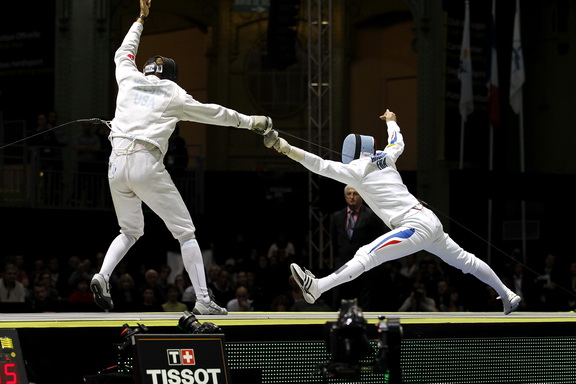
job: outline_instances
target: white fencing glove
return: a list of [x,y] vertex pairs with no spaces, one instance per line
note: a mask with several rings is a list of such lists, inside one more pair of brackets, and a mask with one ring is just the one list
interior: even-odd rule
[[291,145],[284,139],[279,137],[277,131],[273,130],[264,136],[264,145],[268,148],[272,148],[272,147],[280,153],[287,156],[292,159],[299,162],[304,159],[305,152],[301,149],[297,147]]
[[275,145],[279,138],[278,133],[276,130],[272,129],[270,132],[264,135],[264,144],[267,148],[271,148]]
[[261,135],[265,135],[269,133],[272,129],[273,125],[271,117],[256,115],[250,116],[251,121],[251,125],[250,130],[255,132]]

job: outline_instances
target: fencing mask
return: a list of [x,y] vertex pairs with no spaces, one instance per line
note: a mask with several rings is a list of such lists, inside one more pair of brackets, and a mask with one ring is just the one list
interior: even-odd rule
[[152,75],[154,74],[158,76],[162,79],[167,79],[177,83],[178,69],[175,60],[161,56],[154,56],[147,60],[144,66],[143,73],[146,75]]
[[354,160],[364,157],[371,156],[374,154],[375,146],[375,140],[372,136],[368,136],[355,134],[349,134],[345,139],[343,143],[342,154],[342,163],[347,164]]

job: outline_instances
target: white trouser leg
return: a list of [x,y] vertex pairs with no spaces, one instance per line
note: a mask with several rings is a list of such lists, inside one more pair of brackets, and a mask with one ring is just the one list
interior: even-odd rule
[[482,260],[478,259],[477,261],[478,267],[477,271],[472,274],[477,278],[494,289],[498,294],[498,295],[504,299],[508,298],[508,294],[510,291],[492,269]]
[[197,299],[207,304],[211,301],[209,295],[206,280],[204,265],[200,248],[196,239],[194,239],[181,244],[181,251],[185,268],[188,273],[192,283],[195,293]]
[[346,263],[340,268],[336,271],[329,275],[323,278],[319,279],[318,284],[318,289],[319,293],[325,292],[337,286],[355,279],[362,274],[365,270],[364,266],[358,258],[353,258]]
[[120,233],[112,242],[105,256],[100,272],[108,282],[112,272],[128,251],[134,244],[136,240],[133,236]]

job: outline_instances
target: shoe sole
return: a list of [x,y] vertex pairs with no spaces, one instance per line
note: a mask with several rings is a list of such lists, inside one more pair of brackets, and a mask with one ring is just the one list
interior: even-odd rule
[[90,284],[90,288],[94,296],[96,304],[105,310],[109,310],[113,309],[113,305],[110,303],[104,298],[102,293],[103,293],[99,283],[95,282]]

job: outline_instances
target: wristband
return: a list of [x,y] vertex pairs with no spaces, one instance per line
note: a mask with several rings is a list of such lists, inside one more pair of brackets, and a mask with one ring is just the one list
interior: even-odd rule
[[146,21],[147,17],[146,15],[142,14],[140,14],[139,19],[143,19],[141,20]]

